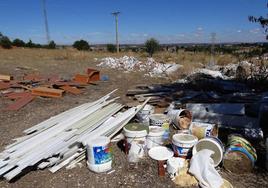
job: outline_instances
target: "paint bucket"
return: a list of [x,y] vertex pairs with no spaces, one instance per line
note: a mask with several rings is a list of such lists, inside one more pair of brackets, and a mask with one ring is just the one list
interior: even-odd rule
[[198,141],[198,142],[193,148],[193,155],[200,151],[204,149],[208,149],[214,151],[214,154],[211,155],[212,160],[213,159],[215,168],[217,166],[222,162],[224,149],[222,142],[217,138],[215,137],[207,137]]
[[186,158],[191,156],[191,150],[196,143],[197,143],[198,139],[196,136],[188,134],[175,134],[174,136],[173,134],[172,141],[173,148],[175,155],[176,156]]
[[149,120],[150,126],[158,126],[163,128],[165,132],[163,136],[164,140],[169,139],[169,135],[170,131],[169,130],[170,120],[168,116],[164,114],[152,114],[149,116]]
[[104,136],[101,136],[95,139],[91,140],[90,141],[90,142],[86,144],[87,154],[87,159],[88,157],[87,164],[89,169],[93,171],[98,173],[105,172],[111,170],[112,166],[112,156],[110,144],[110,140],[109,138]]
[[171,109],[173,110],[168,111],[168,115],[170,118],[173,124],[179,129],[189,129],[192,119],[192,115],[191,112],[185,109]]
[[169,175],[170,178],[172,179],[176,178],[174,177],[180,173],[178,173],[179,169],[180,169],[184,167],[185,159],[178,157],[173,157],[167,160],[167,171]]
[[254,166],[257,159],[257,156],[256,151],[250,143],[245,139],[237,135],[230,135],[228,138],[228,147],[224,155],[224,159],[223,164],[224,168],[228,170],[229,171],[240,174],[248,172],[251,172]]
[[156,146],[160,146],[163,145],[164,141],[163,136],[165,132],[165,131],[162,127],[154,126],[150,126],[149,129],[149,134],[147,136],[147,148],[150,149]]
[[149,117],[154,111],[154,107],[152,105],[146,104],[143,109],[140,110],[136,115],[137,119],[138,117],[139,122],[149,126]]
[[136,123],[131,123],[129,124],[128,124],[123,128],[124,134],[126,138],[125,143],[127,147],[127,151],[126,152],[128,155],[128,161],[131,162],[138,162],[139,160],[139,159],[143,158],[145,153],[146,147],[146,137],[148,133],[148,126],[142,124]]
[[190,128],[190,130],[191,134],[195,135],[198,139],[200,139],[211,136],[216,137],[218,137],[218,126],[214,124],[204,123],[196,122],[192,122]]

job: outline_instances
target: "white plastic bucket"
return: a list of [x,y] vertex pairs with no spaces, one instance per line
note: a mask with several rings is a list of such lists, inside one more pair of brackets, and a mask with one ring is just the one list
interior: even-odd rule
[[87,162],[88,168],[93,171],[98,173],[105,172],[111,169],[112,169],[112,155],[110,145],[110,140],[109,138],[104,136],[101,136],[97,138],[89,141],[90,142],[86,144],[87,154],[88,161]]
[[218,127],[214,124],[204,123],[196,122],[192,122],[189,131],[190,129],[190,133],[194,135],[199,139],[200,139],[211,136],[216,137],[218,137]]
[[169,116],[173,124],[179,129],[189,129],[192,119],[192,115],[191,112],[185,109],[172,109],[170,110],[169,110],[167,115]]
[[163,145],[164,141],[163,136],[165,132],[165,131],[162,127],[154,126],[150,126],[149,129],[149,134],[147,136],[147,148],[150,149],[156,146],[160,146]]
[[154,107],[151,105],[148,104],[144,106],[144,108],[139,111],[136,115],[137,119],[138,117],[139,122],[149,126],[149,117],[154,111]]
[[176,156],[186,158],[191,156],[191,150],[194,145],[198,142],[198,138],[196,136],[188,134],[174,134],[172,138],[173,149]]
[[169,137],[170,130],[169,132],[170,119],[167,115],[163,114],[151,114],[149,117],[150,122],[150,126],[158,126],[163,128],[165,132],[163,136],[164,139],[168,139]]
[[212,160],[213,159],[215,167],[219,165],[223,158],[223,152],[224,150],[222,142],[217,138],[215,137],[207,137],[198,141],[198,142],[193,148],[193,155],[199,151],[203,149],[208,149],[214,151],[214,154],[211,155]]
[[147,131],[143,124],[131,123],[133,124],[129,124],[123,128],[124,133],[128,147],[128,161],[131,162],[138,162],[142,157],[143,159],[146,149],[146,141]]

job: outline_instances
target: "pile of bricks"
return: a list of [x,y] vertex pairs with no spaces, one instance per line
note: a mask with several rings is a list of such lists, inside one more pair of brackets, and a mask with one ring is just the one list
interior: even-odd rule
[[14,80],[12,76],[8,75],[4,75],[0,74],[0,92],[3,97],[15,101],[11,104],[5,108],[5,110],[18,110],[25,106],[38,96],[43,97],[61,98],[64,92],[70,93],[76,95],[82,94],[81,88],[89,84],[93,84],[95,82],[100,80],[100,71],[88,67],[85,74],[76,74],[72,80],[63,80],[57,76],[52,76],[48,77],[42,76],[38,74],[30,74],[26,75],[20,80]]

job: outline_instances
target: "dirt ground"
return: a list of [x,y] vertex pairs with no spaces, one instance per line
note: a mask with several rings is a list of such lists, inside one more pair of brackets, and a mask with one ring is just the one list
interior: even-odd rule
[[[21,177],[14,182],[9,183],[5,180],[0,180],[0,187],[23,188],[33,188],[49,187],[53,188],[74,187],[177,187],[168,177],[158,178],[157,166],[156,162],[147,157],[136,165],[132,165],[128,163],[125,155],[116,144],[113,144],[113,152],[114,156],[113,165],[114,172],[107,174],[96,174],[88,170],[84,160],[82,168],[75,168],[71,170],[62,169],[54,174],[50,173],[47,169],[32,171]],[[98,82],[97,85],[90,85],[83,89],[83,93],[76,96],[69,94],[65,94],[63,98],[59,99],[43,98],[39,97],[29,104],[17,112],[0,111],[0,151],[8,144],[12,143],[12,139],[23,135],[22,131],[52,116],[83,103],[95,100],[114,89],[118,88],[116,95],[121,97],[121,102],[125,103],[131,101],[125,95],[127,89],[134,85],[139,84],[166,83],[168,79],[144,77],[142,73],[127,73],[117,70],[106,69],[98,67],[102,75],[108,75],[109,80],[104,82]],[[0,50],[0,73],[14,75],[16,79],[21,77],[27,73],[40,73],[44,75],[59,75],[65,78],[70,78],[76,73],[83,73],[86,67],[96,67],[96,62],[93,57],[100,57],[107,54],[87,54],[74,51],[58,50],[41,50],[37,49],[33,50],[26,49]],[[222,176],[231,182],[234,187],[268,187],[268,173],[260,167],[256,167],[253,173],[243,175],[231,174],[221,170]],[[10,101],[0,97],[0,109],[3,109]]]

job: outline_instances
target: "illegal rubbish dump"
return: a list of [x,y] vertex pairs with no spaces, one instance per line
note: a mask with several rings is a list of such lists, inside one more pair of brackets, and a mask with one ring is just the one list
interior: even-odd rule
[[110,67],[108,68],[123,70],[127,72],[132,71],[144,71],[146,72],[145,76],[146,75],[154,77],[164,77],[174,72],[183,66],[178,64],[172,63],[174,64],[166,63],[161,63],[157,62],[152,58],[147,58],[147,61],[143,62],[144,61],[140,61],[136,58],[131,56],[124,56],[120,58],[118,58],[108,57],[97,60],[97,61],[101,62],[96,66],[106,67]]

